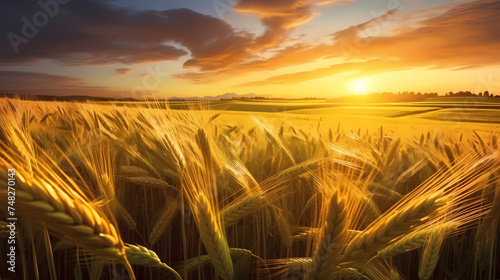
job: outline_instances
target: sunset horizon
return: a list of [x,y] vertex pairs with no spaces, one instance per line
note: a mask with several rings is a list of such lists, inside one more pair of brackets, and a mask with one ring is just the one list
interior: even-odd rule
[[25,3],[6,3],[0,14],[1,30],[4,35],[0,48],[0,93],[10,92],[41,95],[84,95],[115,98],[160,98],[222,95],[226,93],[247,94],[285,98],[315,97],[332,99],[344,96],[383,92],[437,92],[440,96],[451,91],[489,92],[500,95],[499,57],[496,50],[500,48],[500,21],[496,20],[500,9],[499,1],[437,1],[432,3],[421,1],[323,1],[305,0],[268,2],[261,0],[168,1],[146,1],[139,4],[132,1],[95,1],[44,0]]

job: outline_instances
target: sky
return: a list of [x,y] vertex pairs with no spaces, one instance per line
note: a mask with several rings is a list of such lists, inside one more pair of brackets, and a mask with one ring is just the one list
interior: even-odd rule
[[26,0],[22,1],[1,1],[0,10],[0,92],[14,92],[23,94],[84,95],[120,98],[214,96],[229,92],[291,98],[310,97],[333,98],[347,95],[404,91],[445,93],[451,91],[469,90],[478,93],[487,90],[494,94],[500,94],[500,1],[404,0],[144,0]]

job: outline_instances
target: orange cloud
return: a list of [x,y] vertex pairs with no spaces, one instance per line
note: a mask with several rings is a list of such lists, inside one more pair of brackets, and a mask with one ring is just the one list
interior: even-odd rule
[[293,84],[301,82],[342,73],[355,71],[359,75],[368,75],[385,72],[404,70],[411,68],[410,66],[405,65],[402,61],[385,59],[375,59],[361,62],[349,62],[333,65],[329,67],[319,68],[312,70],[274,76],[264,80],[245,83],[238,86],[242,87],[261,86],[272,84]]
[[[294,83],[350,71],[360,74],[387,72],[417,67],[462,69],[496,65],[500,64],[500,57],[495,50],[500,49],[500,20],[500,2],[491,0],[461,2],[421,11],[399,10],[390,10],[386,14],[368,21],[325,36],[331,41],[319,43],[297,40],[296,44],[290,46],[291,39],[287,37],[296,26],[309,21],[320,11],[314,7],[344,1],[328,0],[239,0],[234,7],[236,11],[256,15],[266,28],[263,34],[257,35],[245,30],[237,31],[228,22],[187,9],[175,9],[159,11],[140,11],[113,6],[111,1],[88,0],[84,2],[72,1],[65,5],[44,29],[26,45],[21,45],[19,54],[14,55],[7,39],[0,41],[0,65],[4,66],[35,63],[47,58],[69,65],[131,64],[186,58],[183,64],[186,71],[173,76],[196,83],[211,83],[244,76],[254,72],[272,71],[291,66],[297,66],[329,58],[345,59],[344,63],[302,72],[274,77],[245,84],[253,86],[280,83]],[[19,32],[20,24],[9,19],[22,17],[30,12],[22,2],[8,1],[7,8],[0,10],[0,33]],[[392,30],[388,33],[386,26],[391,26]],[[125,69],[116,73],[126,73]]]
[[342,1],[329,0],[325,2],[318,3],[312,0],[276,0],[272,1],[262,0],[239,0],[234,7],[235,11],[243,13],[248,13],[257,15],[266,27],[265,33],[256,39],[256,46],[260,48],[265,47],[269,48],[278,45],[286,35],[288,31],[297,26],[306,23],[316,16],[316,14],[313,10],[314,5],[324,5],[328,3],[339,2]]
[[[259,86],[271,84],[290,84],[342,73],[349,71],[355,71],[360,75],[374,74],[418,67],[426,67],[436,69],[450,68],[457,69],[467,69],[500,64],[500,57],[497,50],[500,49],[500,22],[497,17],[500,12],[500,1],[486,0],[487,1],[466,2],[459,5],[451,6],[449,10],[417,22],[413,28],[388,36],[367,36],[365,31],[381,21],[374,20],[334,33],[334,41],[331,45],[302,48],[299,52],[308,53],[310,59],[323,57],[329,54],[333,57],[342,57],[359,61],[342,63],[324,68],[290,74],[274,76],[265,80],[245,83],[240,86]],[[283,59],[272,58],[267,61],[280,61],[286,64],[291,64],[290,60],[302,61],[303,57],[298,57],[297,49],[290,48],[285,52],[279,54]],[[391,11],[383,16],[386,20],[396,16],[398,12]]]

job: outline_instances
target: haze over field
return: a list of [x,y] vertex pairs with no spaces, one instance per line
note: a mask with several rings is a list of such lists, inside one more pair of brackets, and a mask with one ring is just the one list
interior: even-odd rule
[[500,42],[499,0],[465,1],[443,0],[436,1],[380,0],[371,1],[299,0],[266,1],[262,0],[164,1],[151,0],[145,1],[50,0],[38,1],[4,1],[0,13],[0,93],[11,92],[53,95],[88,95],[120,98],[214,96],[226,93],[268,95],[279,97],[314,97],[333,98],[345,95],[390,91],[436,92],[443,94],[449,91],[469,90],[477,93],[487,91],[500,94],[499,56]]

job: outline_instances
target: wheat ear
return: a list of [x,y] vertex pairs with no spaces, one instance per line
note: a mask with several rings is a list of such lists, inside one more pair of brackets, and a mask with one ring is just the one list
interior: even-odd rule
[[266,205],[266,199],[260,194],[254,194],[246,197],[240,201],[236,203],[229,206],[221,212],[221,216],[224,224],[226,226],[230,225],[247,216],[253,213],[253,212]]
[[371,279],[361,273],[357,270],[353,268],[341,268],[331,273],[329,278],[323,278],[326,279],[333,279],[352,280],[369,280]]
[[137,228],[137,224],[135,220],[131,215],[121,204],[115,197],[111,202],[111,208],[115,210],[117,214],[119,214],[120,219],[123,220],[130,229],[135,229]]
[[335,262],[339,254],[343,239],[347,230],[347,214],[344,208],[345,204],[343,200],[339,199],[338,192],[335,192],[332,196],[330,200],[327,217],[326,216],[325,224],[322,229],[320,239],[312,259],[312,264],[308,274],[310,279],[326,279],[332,271],[331,268],[336,266]]
[[201,268],[202,267],[210,262],[210,257],[207,255],[201,255],[187,260],[183,263],[182,267],[179,267],[178,269],[181,275],[186,275],[190,273],[197,268]]
[[143,266],[148,267],[155,267],[167,269],[169,271],[174,275],[177,280],[182,280],[179,274],[173,269],[161,261],[160,259],[154,251],[150,250],[143,246],[139,245],[126,244],[125,249],[126,256],[130,264]]
[[148,187],[152,187],[164,189],[168,188],[172,188],[176,188],[170,185],[166,182],[162,180],[147,176],[142,176],[144,177],[125,177],[129,182],[140,185]]
[[445,199],[438,199],[439,194],[435,194],[425,199],[424,198],[415,203],[405,205],[402,209],[394,211],[387,215],[382,216],[363,231],[355,236],[350,242],[344,252],[344,259],[350,261],[358,261],[362,259],[371,257],[377,251],[387,246],[392,240],[397,238],[411,230],[412,226],[418,225],[422,223],[421,219],[433,213],[437,209],[445,204]]
[[274,212],[278,231],[280,235],[282,243],[287,249],[291,248],[293,242],[291,230],[290,225],[284,214],[282,209],[275,209]]
[[402,280],[402,279],[397,271],[398,270],[392,269],[390,271],[390,280]]
[[[189,274],[195,269],[203,266],[210,262],[210,257],[207,255],[202,255],[186,260],[179,271],[182,272],[179,274]],[[250,250],[239,248],[230,248],[230,254],[232,259],[246,257],[253,257],[263,261],[263,259],[258,256],[254,255]]]
[[[132,279],[136,279],[126,258],[124,245],[122,240],[115,228],[100,209],[94,207],[88,202],[74,191],[68,194],[71,190],[69,185],[60,187],[48,179],[31,178],[27,184],[20,177],[16,182],[16,212],[26,221],[30,221],[34,223],[43,223],[48,229],[64,238],[69,240],[80,246],[84,249],[97,255],[117,260],[124,264]],[[4,172],[0,172],[0,199],[7,201],[7,174]],[[21,171],[20,167],[17,172]],[[58,182],[62,184],[62,180]]]
[[[124,258],[124,249],[122,241],[115,228],[103,214],[84,200],[71,199],[63,190],[53,187],[48,182],[41,182],[33,179],[29,185],[19,180],[16,181],[16,211],[25,219],[37,223],[43,222],[48,228],[77,244],[83,248],[100,256],[118,259]],[[6,200],[7,194],[7,179],[6,174],[2,172],[0,177],[2,190],[0,192],[0,198]]]
[[229,247],[227,241],[222,232],[219,225],[216,222],[216,218],[204,194],[198,194],[196,204],[197,218],[197,224],[200,236],[217,274],[225,280],[232,280],[234,271],[233,270],[233,264],[231,260]]
[[154,245],[161,237],[168,227],[172,221],[179,209],[179,203],[173,199],[168,201],[168,205],[164,209],[155,225],[151,231],[149,237],[149,241],[150,245]]
[[436,231],[430,234],[427,246],[424,249],[419,267],[418,275],[420,280],[426,280],[430,279],[438,262],[441,245],[443,240],[442,236],[442,232]]
[[304,272],[304,273],[309,270],[310,270],[312,263],[312,258],[288,258],[290,259],[286,259],[286,262],[284,266],[287,270],[300,270]]
[[140,177],[149,176],[148,171],[144,169],[140,168],[136,166],[129,166],[125,165],[118,168],[117,172],[116,176],[117,175],[125,177]]
[[456,222],[448,222],[441,225],[438,225],[432,228],[428,229],[423,229],[409,234],[402,238],[398,241],[392,244],[381,250],[377,252],[377,257],[392,257],[400,254],[417,248],[424,244],[425,242],[433,232],[440,231],[445,235],[457,229],[460,223]]

